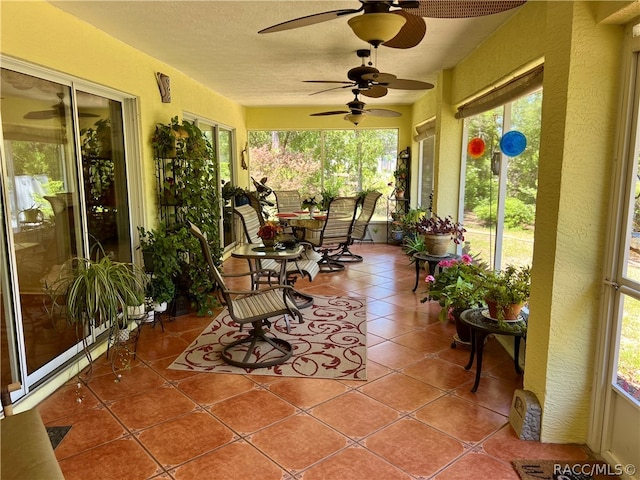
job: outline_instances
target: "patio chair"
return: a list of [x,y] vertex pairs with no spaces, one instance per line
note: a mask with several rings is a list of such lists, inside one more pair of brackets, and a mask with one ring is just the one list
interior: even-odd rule
[[337,253],[331,256],[332,260],[340,262],[362,262],[362,256],[352,253],[348,248],[356,241],[364,241],[367,236],[369,223],[374,213],[377,202],[382,195],[379,191],[367,193],[362,201],[360,212],[355,220],[352,233],[350,239],[342,245],[342,249]]
[[357,197],[336,197],[330,202],[327,213],[326,220],[321,229],[317,238],[313,236],[309,236],[309,241],[313,244],[316,251],[322,255],[321,259],[318,262],[320,266],[320,271],[325,273],[345,270],[345,265],[331,258],[337,251],[342,249],[344,245],[348,243],[352,234],[357,206]]
[[[233,212],[240,218],[244,231],[246,240],[248,243],[260,245],[262,243],[260,238],[257,234],[260,225],[257,213],[250,205],[236,207]],[[312,282],[320,270],[316,260],[305,258],[306,254],[304,252],[301,258],[292,262],[288,262],[286,267],[288,284],[294,284],[296,279],[295,275],[306,277]],[[252,287],[257,288],[259,283],[267,283],[271,284],[274,278],[278,278],[280,270],[280,265],[277,260],[269,259],[262,259],[254,267],[250,261],[250,268],[257,272],[270,272],[267,279],[261,278],[265,275],[255,274],[252,283]]]
[[267,334],[265,327],[269,328],[271,324],[270,319],[280,316],[289,316],[298,318],[299,322],[303,323],[302,315],[290,296],[293,287],[282,285],[276,285],[260,290],[228,290],[223,277],[214,264],[207,241],[200,229],[193,224],[189,224],[190,233],[199,240],[204,257],[208,266],[210,276],[219,289],[223,304],[227,307],[231,318],[242,327],[245,324],[251,323],[253,328],[247,335],[224,346],[221,353],[221,358],[228,364],[245,368],[261,368],[283,363],[291,357],[293,349],[289,342]]
[[301,198],[299,193],[296,189],[291,191],[274,191],[276,198],[276,202],[278,213],[290,213],[301,210]]

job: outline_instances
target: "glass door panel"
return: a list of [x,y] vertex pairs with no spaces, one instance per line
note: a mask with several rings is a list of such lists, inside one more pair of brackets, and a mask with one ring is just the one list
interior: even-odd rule
[[74,256],[82,253],[80,208],[71,104],[71,89],[67,86],[3,69],[2,74],[2,123],[4,143],[6,181],[11,242],[12,250],[10,254],[15,260],[19,301],[16,311],[16,322],[20,322],[26,354],[27,374],[33,373],[75,346],[78,341],[75,330],[67,326],[63,312],[51,306],[44,287],[58,277],[65,261]]
[[128,262],[132,260],[129,211],[122,117],[122,106],[120,102],[84,92],[77,93],[84,192],[86,207],[90,249],[93,256],[103,251],[117,261]]
[[[234,185],[232,166],[232,138],[231,131],[218,128],[218,155],[219,173],[222,185],[227,184]],[[223,199],[223,208],[222,229],[223,249],[233,244],[235,237],[233,206],[234,200],[230,198],[227,202]]]
[[624,301],[622,320],[620,324],[619,343],[617,355],[617,364],[615,377],[613,380],[614,384],[627,395],[638,405],[640,405],[640,301],[627,295],[623,295],[623,303]]
[[[533,256],[533,244],[535,229],[535,209],[537,194],[538,165],[542,94],[540,90],[489,111],[470,117],[466,120],[467,144],[473,139],[482,139],[485,145],[484,153],[467,154],[465,171],[464,224],[468,232],[465,236],[472,255],[476,255],[494,268],[499,269],[507,265],[531,265]],[[500,140],[505,133],[516,129],[525,135],[528,144],[523,152],[510,158],[501,151]]]
[[464,225],[467,230],[465,238],[471,254],[493,266],[496,246],[498,209],[499,177],[500,171],[501,153],[499,147],[499,140],[502,135],[503,115],[504,107],[499,107],[493,110],[466,119],[467,138],[466,143],[475,138],[481,138],[486,146],[483,154],[475,158],[467,155],[465,174],[464,213]]

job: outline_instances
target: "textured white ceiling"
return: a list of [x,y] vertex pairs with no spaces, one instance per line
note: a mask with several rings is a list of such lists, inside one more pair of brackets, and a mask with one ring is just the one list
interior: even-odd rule
[[[353,97],[348,88],[310,96],[309,94],[333,86],[303,83],[303,80],[347,80],[347,71],[361,62],[354,51],[369,47],[355,36],[347,24],[347,17],[288,31],[258,35],[258,31],[271,25],[302,16],[343,8],[359,8],[358,0],[330,1],[208,1],[51,1],[53,5],[79,18],[118,39],[176,68],[219,93],[244,106],[336,105],[350,101]],[[516,11],[472,19],[427,19],[427,37],[415,48],[404,50],[380,47],[375,65],[380,71],[404,78],[435,83],[438,71],[455,66]],[[411,104],[423,95],[424,91],[390,90],[386,97],[366,100],[369,106],[389,104]]]

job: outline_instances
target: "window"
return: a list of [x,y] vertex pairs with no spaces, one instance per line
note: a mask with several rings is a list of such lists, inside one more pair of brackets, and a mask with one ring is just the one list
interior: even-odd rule
[[[329,191],[335,195],[353,195],[363,190],[376,189],[388,197],[393,189],[389,184],[393,179],[398,149],[398,131],[394,129],[377,129],[371,130],[282,131],[257,131],[249,132],[249,140],[251,164],[251,175],[256,179],[267,178],[267,185],[274,190],[298,190],[303,198],[312,195],[319,195],[323,191]],[[387,215],[385,202],[378,202],[376,217],[380,219],[386,219]]]
[[[466,156],[464,176],[464,224],[467,231],[466,237],[472,254],[476,254],[494,268],[498,269],[507,264],[523,265],[531,264],[533,252],[539,142],[541,118],[542,91],[538,90],[511,102],[465,119],[465,147],[474,138],[482,139],[486,148],[483,154],[476,157]],[[525,135],[527,143],[525,151],[510,158],[501,151],[500,140],[503,134],[515,129]]]

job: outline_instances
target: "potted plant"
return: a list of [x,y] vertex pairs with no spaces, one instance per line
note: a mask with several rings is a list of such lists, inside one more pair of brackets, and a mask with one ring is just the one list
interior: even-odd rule
[[147,231],[142,227],[138,227],[140,241],[139,246],[142,252],[146,271],[152,273],[148,294],[153,298],[155,304],[169,303],[174,297],[176,289],[174,279],[180,273],[180,263],[179,252],[182,248],[179,236],[168,233],[166,228],[158,228],[154,230]]
[[464,234],[466,230],[461,223],[453,221],[452,217],[448,216],[443,218],[433,213],[431,217],[424,216],[415,225],[417,232],[424,235],[429,253],[433,255],[445,255],[451,240],[456,244],[461,244],[464,240]]
[[406,178],[407,174],[407,168],[403,167],[400,167],[395,170],[393,174],[397,181],[398,180],[403,180]]
[[502,270],[488,272],[484,280],[485,300],[489,309],[489,316],[500,321],[516,320],[518,318],[520,311],[529,298],[530,294],[530,266],[517,267],[513,265],[509,265]]
[[275,244],[277,237],[281,234],[283,230],[280,225],[270,221],[268,221],[261,225],[257,233],[257,234],[262,240],[265,247],[269,248],[273,248]]
[[339,195],[339,188],[334,185],[326,185],[321,192],[322,201],[320,203],[321,209],[324,211],[328,210],[330,202]]
[[[106,253],[98,243],[97,259],[77,257],[66,261],[55,281],[46,287],[54,306],[63,307],[68,324],[75,326],[78,339],[82,341],[86,357],[92,362],[87,337],[92,328],[104,326],[108,332],[114,348],[122,347],[120,331],[128,328],[129,320],[129,307],[143,304],[147,278],[142,268],[134,264],[114,261]],[[113,355],[111,360],[122,359],[121,355]]]
[[438,264],[440,271],[435,276],[430,274],[425,279],[428,286],[427,296],[422,299],[422,303],[432,300],[438,301],[442,308],[439,314],[439,320],[444,321],[451,318],[455,321],[458,338],[461,342],[470,343],[470,329],[460,322],[459,315],[465,310],[483,305],[485,296],[485,283],[486,265],[475,261],[470,255],[466,254],[457,259],[443,260]]

